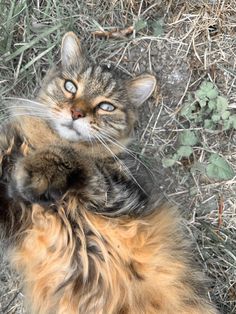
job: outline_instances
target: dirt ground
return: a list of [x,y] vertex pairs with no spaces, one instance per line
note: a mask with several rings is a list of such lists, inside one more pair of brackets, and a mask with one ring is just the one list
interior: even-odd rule
[[[157,192],[178,206],[182,210],[189,236],[193,241],[196,258],[204,271],[210,279],[209,298],[216,303],[221,313],[230,314],[236,313],[236,175],[229,179],[211,178],[200,172],[192,170],[194,165],[209,164],[209,156],[214,153],[220,155],[235,172],[236,166],[236,133],[234,127],[227,130],[218,127],[214,130],[207,130],[203,124],[194,125],[183,119],[180,115],[189,93],[194,93],[204,81],[212,82],[220,94],[228,99],[228,111],[232,117],[236,111],[236,72],[235,67],[236,39],[236,1],[201,0],[197,1],[153,1],[137,0],[89,1],[0,1],[1,8],[0,19],[0,93],[2,98],[9,96],[32,98],[37,91],[43,76],[49,65],[58,60],[60,40],[66,31],[73,30],[82,38],[92,58],[104,63],[114,65],[130,76],[149,71],[157,76],[158,86],[155,96],[140,108],[140,118],[136,130],[137,141],[133,144],[133,150],[140,153],[140,159],[148,165],[155,177],[158,184]],[[10,269],[6,259],[5,246],[2,242],[0,250],[0,313],[25,313],[23,305],[24,296],[17,275]],[[179,147],[179,137],[186,129],[196,133],[199,140],[192,148],[192,154],[176,161],[173,166],[167,168],[163,167],[163,159],[173,155]],[[134,30],[129,36],[113,38],[112,32],[126,28],[134,25]],[[108,31],[110,35],[104,37],[96,36],[96,31]]]

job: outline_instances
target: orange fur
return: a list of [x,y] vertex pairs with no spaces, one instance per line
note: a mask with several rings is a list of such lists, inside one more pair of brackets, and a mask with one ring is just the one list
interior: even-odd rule
[[[123,218],[107,218],[88,212],[81,207],[77,227],[72,228],[67,218],[70,212],[74,212],[78,205],[72,197],[68,206],[59,208],[58,212],[46,211],[38,205],[33,205],[32,212],[32,224],[25,234],[21,244],[11,252],[11,259],[18,271],[22,272],[25,282],[26,296],[32,313],[45,314],[55,313],[60,314],[92,313],[101,314],[121,313],[125,314],[142,313],[150,314],[154,313],[167,314],[212,314],[216,312],[213,308],[198,297],[191,286],[183,282],[182,278],[188,273],[194,272],[189,267],[183,251],[179,251],[179,256],[175,254],[178,245],[188,248],[188,244],[184,240],[180,225],[180,220],[175,209],[166,207],[159,208],[151,214],[141,219]],[[82,270],[82,276],[78,278],[72,276],[78,265]],[[81,265],[74,264],[74,256],[80,257]],[[92,245],[96,248],[94,253],[87,249]],[[81,244],[79,248],[75,245],[78,240]],[[68,285],[62,286],[70,278]],[[85,234],[91,229],[91,234]],[[199,276],[198,271],[195,276]],[[92,280],[92,285],[88,282]]]
[[[191,248],[183,233],[181,219],[176,209],[168,206],[154,207],[150,214],[151,198],[148,207],[142,203],[142,194],[140,189],[133,189],[130,182],[119,188],[111,205],[106,207],[108,190],[110,186],[106,184],[106,173],[117,175],[118,186],[128,173],[123,169],[115,156],[113,165],[107,158],[124,151],[124,146],[129,142],[136,116],[135,106],[139,105],[152,94],[157,80],[152,76],[146,75],[124,82],[119,88],[115,88],[119,76],[112,76],[110,71],[102,71],[102,66],[88,67],[87,71],[81,71],[86,63],[77,37],[72,33],[68,33],[64,38],[62,50],[62,65],[53,69],[47,74],[37,100],[43,104],[56,122],[57,112],[70,112],[71,106],[86,111],[93,125],[111,135],[118,144],[110,140],[107,148],[99,142],[91,146],[88,140],[69,143],[56,132],[55,127],[50,127],[44,120],[29,116],[15,118],[11,123],[2,129],[1,141],[0,163],[3,169],[3,178],[6,182],[0,183],[0,211],[5,225],[12,225],[14,243],[10,252],[10,259],[12,264],[22,276],[28,309],[31,314],[214,314],[218,313],[206,300],[205,295],[204,278],[192,263]],[[68,158],[64,160],[65,166],[61,177],[63,182],[70,177],[66,175],[65,169],[72,169],[80,157],[84,162],[75,169],[81,171],[83,165],[89,184],[86,191],[76,185],[76,193],[67,189],[65,195],[55,204],[45,207],[32,203],[36,200],[25,197],[27,179],[31,179],[30,187],[41,195],[58,177],[51,164],[48,152],[57,156],[61,153],[60,146],[66,148],[66,152],[75,151],[79,155],[68,164]],[[94,106],[105,100],[115,104],[114,117],[109,126],[99,108],[95,113],[99,115],[94,119]],[[90,165],[91,157],[95,160],[99,157],[99,161],[107,166],[100,182],[97,176],[88,176],[97,168]],[[83,193],[99,208],[99,212],[113,211],[113,218],[102,216],[91,210],[81,196]],[[64,91],[65,80],[71,80],[71,74],[74,84],[78,85],[76,98]],[[36,176],[26,173],[25,167],[20,165],[29,162],[32,171],[32,159],[37,166],[42,166]],[[54,145],[54,151],[46,150],[47,155],[45,160],[41,158],[47,148]],[[17,180],[14,190],[5,185]],[[122,204],[127,207],[115,209],[123,195]],[[72,64],[74,69],[67,79],[66,74]],[[123,191],[131,185],[130,196]],[[58,78],[58,73],[64,72],[64,78]],[[23,198],[18,198],[15,194],[16,190]],[[80,82],[75,81],[80,72]],[[145,212],[150,212],[145,216],[141,215]],[[121,214],[119,209],[126,209]],[[118,212],[120,217],[114,218]],[[105,97],[106,93],[113,96]],[[24,203],[18,204],[19,199]],[[84,181],[83,170],[81,176]],[[103,189],[96,189],[101,185]],[[124,214],[129,213],[129,217]]]

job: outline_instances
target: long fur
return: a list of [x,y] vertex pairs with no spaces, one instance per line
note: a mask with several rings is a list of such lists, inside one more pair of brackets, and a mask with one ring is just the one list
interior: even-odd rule
[[[149,97],[155,87],[155,77],[146,75],[130,80],[124,80],[109,69],[85,61],[79,41],[74,34],[69,33],[64,38],[62,52],[62,64],[50,71],[45,80],[37,101],[24,100],[18,107],[14,104],[10,107],[9,120],[0,129],[0,164],[2,170],[0,184],[0,221],[5,228],[5,232],[9,237],[11,263],[22,276],[26,298],[26,307],[30,314],[194,314],[217,314],[217,310],[207,300],[205,278],[194,263],[189,242],[183,231],[182,222],[178,211],[168,205],[158,206],[153,193],[150,188],[152,182],[145,183],[145,175],[137,176],[128,158],[132,153],[125,147],[130,139],[136,117],[135,104],[139,105]],[[65,90],[65,83],[68,79],[77,89],[74,95]],[[76,112],[81,112],[85,118],[72,121],[71,108]],[[107,112],[99,107],[104,102],[116,108],[111,112]]]
[[165,206],[155,209],[152,214],[139,219],[123,218],[108,218],[89,212],[85,209],[80,207],[80,215],[74,226],[68,218],[68,212],[76,211],[77,205],[76,199],[71,198],[66,207],[61,206],[56,213],[33,204],[31,220],[33,221],[24,236],[20,245],[12,251],[12,262],[24,278],[26,290],[26,297],[31,313],[46,314],[55,313],[59,314],[98,313],[127,313],[194,314],[212,314],[217,312],[207,302],[204,297],[204,280],[200,272],[192,265],[189,245],[183,234],[179,214],[176,209]]
[[[218,313],[214,307],[208,303],[206,295],[206,280],[193,261],[190,244],[183,230],[181,217],[176,209],[167,205],[159,207],[154,206],[149,213],[132,217],[123,214],[119,217],[107,217],[100,213],[94,213],[86,208],[79,200],[78,195],[68,194],[58,202],[49,206],[32,205],[13,201],[8,204],[8,214],[12,213],[12,219],[8,219],[8,223],[15,228],[10,251],[10,260],[13,267],[21,274],[24,285],[26,304],[29,313],[40,314],[78,314],[83,313],[90,314],[150,314],[154,313],[165,314],[214,314]],[[19,149],[22,156],[30,154],[30,146],[24,141]],[[4,195],[0,193],[0,205],[1,219],[7,207],[6,203],[3,199]],[[12,139],[6,153],[10,156],[14,148]]]

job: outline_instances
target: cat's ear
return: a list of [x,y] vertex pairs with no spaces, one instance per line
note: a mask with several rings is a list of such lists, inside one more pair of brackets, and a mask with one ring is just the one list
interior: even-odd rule
[[72,32],[67,32],[64,36],[62,40],[61,53],[61,59],[62,65],[65,69],[71,66],[78,66],[83,64],[84,60],[84,55],[80,42],[79,38]]
[[130,80],[127,85],[127,89],[129,97],[131,101],[135,106],[139,106],[149,98],[153,92],[156,86],[156,79],[153,75],[145,74],[147,75],[142,75]]

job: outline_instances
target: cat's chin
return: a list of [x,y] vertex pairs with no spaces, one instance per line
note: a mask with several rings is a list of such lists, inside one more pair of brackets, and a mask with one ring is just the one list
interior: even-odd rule
[[86,141],[87,141],[79,132],[72,128],[67,126],[59,125],[61,126],[56,127],[56,130],[60,137],[69,141],[75,142]]

